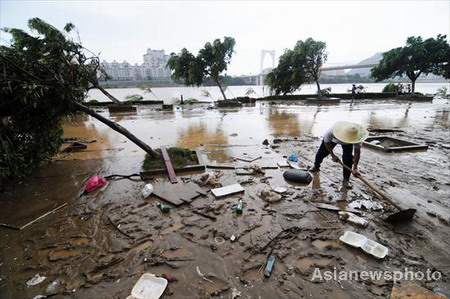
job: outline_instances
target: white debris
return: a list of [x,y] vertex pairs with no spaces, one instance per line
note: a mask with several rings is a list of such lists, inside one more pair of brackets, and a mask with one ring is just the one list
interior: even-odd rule
[[41,276],[38,274],[37,273],[34,277],[27,281],[27,285],[28,287],[36,285],[42,283],[46,278],[45,276]]
[[374,210],[374,211],[383,209],[383,206],[379,203],[368,200],[357,200],[352,202],[347,206],[350,208],[355,209],[362,209],[362,207],[363,207],[368,210]]

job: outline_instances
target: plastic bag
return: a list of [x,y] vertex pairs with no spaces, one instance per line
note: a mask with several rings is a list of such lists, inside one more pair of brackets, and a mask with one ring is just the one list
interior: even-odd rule
[[298,162],[298,158],[295,154],[291,154],[288,159],[288,161],[297,162]]
[[144,199],[151,195],[152,194],[154,189],[153,185],[149,183],[145,185],[143,190],[142,191],[142,195]]
[[88,193],[92,192],[93,191],[106,185],[107,181],[103,178],[99,176],[95,175],[91,177],[90,177],[87,182],[85,188],[85,192]]

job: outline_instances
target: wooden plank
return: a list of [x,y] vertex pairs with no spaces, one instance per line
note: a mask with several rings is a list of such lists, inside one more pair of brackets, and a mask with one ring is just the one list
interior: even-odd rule
[[213,189],[211,191],[215,197],[221,197],[229,195],[238,193],[245,192],[244,188],[239,184],[232,184],[234,185],[229,185],[224,187]]
[[165,164],[170,181],[173,184],[178,182],[173,166],[166,148],[165,146],[161,146],[161,153],[162,153]]

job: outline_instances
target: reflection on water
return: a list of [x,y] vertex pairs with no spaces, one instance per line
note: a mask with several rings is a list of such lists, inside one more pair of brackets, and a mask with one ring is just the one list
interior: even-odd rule
[[[137,114],[109,114],[106,110],[101,114],[117,122],[152,147],[158,147],[162,145],[188,147],[193,149],[200,148],[211,153],[211,160],[225,161],[233,154],[225,149],[238,145],[253,146],[261,144],[264,139],[307,136],[320,137],[337,121],[344,120],[355,122],[375,128],[400,128],[406,130],[418,130],[427,128],[428,132],[434,128],[450,129],[448,101],[435,99],[433,103],[414,103],[380,101],[361,103],[342,102],[338,105],[329,106],[295,105],[268,105],[264,103],[257,103],[255,107],[246,107],[238,109],[218,109],[210,110],[195,105],[169,112],[157,111],[152,108],[140,107]],[[73,157],[87,158],[102,157],[114,155],[124,156],[144,154],[139,148],[120,134],[93,118],[82,115],[65,119],[64,126],[65,137],[76,137],[90,139],[97,139],[98,143],[88,144],[89,154],[83,156],[78,152]],[[200,144],[215,144],[230,145],[231,147],[205,147]]]
[[285,111],[280,111],[277,109],[270,109],[268,119],[270,127],[272,130],[272,135],[275,137],[287,136],[292,137],[297,137],[301,135],[300,127],[297,114],[289,113]]
[[224,133],[220,126],[213,127],[209,127],[204,123],[193,123],[188,125],[187,129],[182,129],[179,133],[177,144],[178,147],[184,147],[193,149],[198,148],[202,144],[206,144],[203,150],[208,153],[208,159],[214,161],[221,162],[229,160],[229,155],[228,150],[214,145],[224,145],[228,144],[228,137]]

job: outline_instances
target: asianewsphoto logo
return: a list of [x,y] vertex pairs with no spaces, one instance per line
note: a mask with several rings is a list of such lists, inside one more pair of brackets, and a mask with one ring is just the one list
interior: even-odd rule
[[428,268],[425,272],[421,271],[414,271],[405,267],[404,270],[386,271],[377,270],[373,271],[361,271],[337,270],[335,266],[333,271],[322,271],[318,268],[315,268],[312,276],[311,281],[328,281],[332,280],[337,281],[346,281],[369,280],[379,280],[383,279],[389,281],[394,281],[394,283],[398,281],[436,281],[442,279],[442,273],[438,271],[433,271]]

